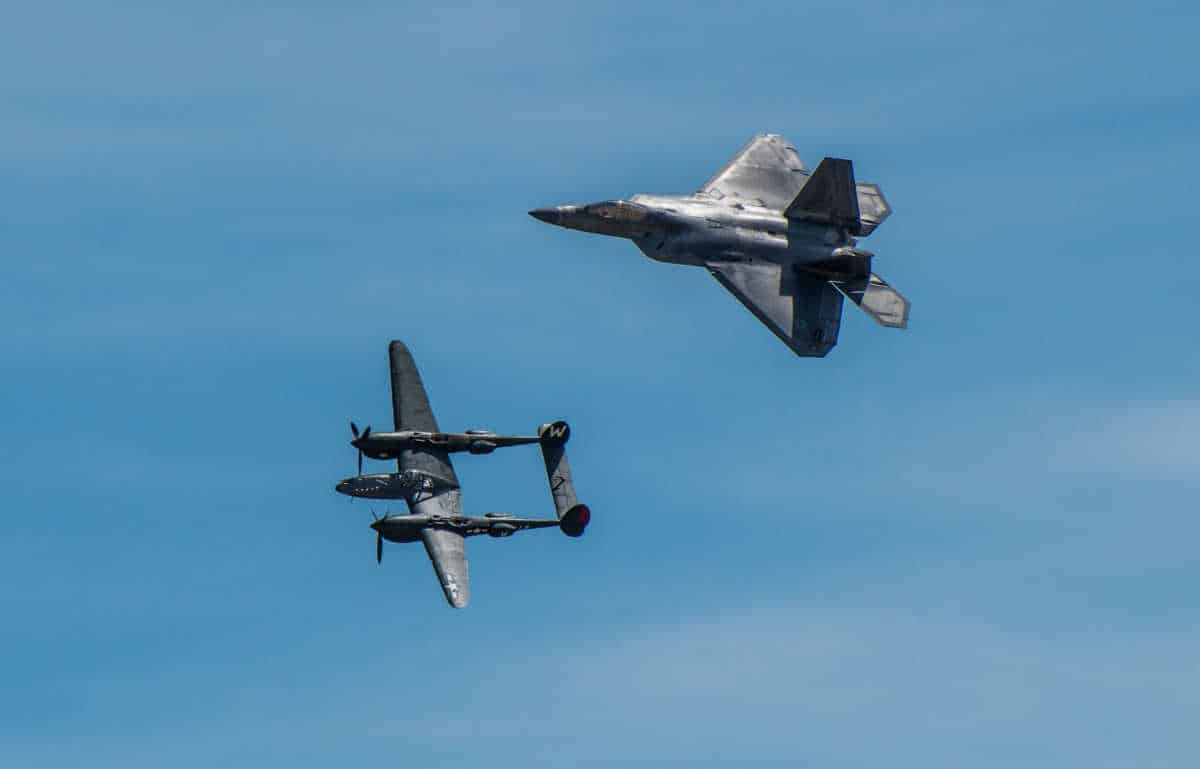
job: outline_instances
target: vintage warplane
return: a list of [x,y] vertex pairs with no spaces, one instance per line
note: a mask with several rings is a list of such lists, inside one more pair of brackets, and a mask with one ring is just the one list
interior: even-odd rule
[[844,295],[885,327],[906,328],[910,302],[871,270],[873,253],[858,247],[857,238],[869,235],[892,211],[877,184],[856,183],[851,161],[825,157],[810,174],[793,146],[780,136],[764,134],[753,138],[733,159],[694,194],[681,196],[635,194],[628,200],[612,200],[586,205],[567,205],[535,209],[529,213],[539,220],[568,228],[631,239],[644,254],[657,261],[705,267],[735,297],[799,356],[823,357],[837,343]]
[[[423,542],[449,605],[459,609],[468,605],[469,587],[464,538],[483,534],[503,538],[525,529],[557,527],[568,536],[581,537],[591,518],[589,507],[577,501],[564,445],[571,435],[568,425],[562,421],[540,426],[535,441],[540,443],[556,513],[555,519],[525,519],[493,512],[482,516],[463,516],[459,483],[449,457],[450,448],[431,441],[397,441],[398,472],[346,478],[335,489],[346,495],[376,499],[404,499],[409,507],[409,515],[383,515],[369,524],[376,532],[376,558],[381,562],[383,542]],[[440,433],[412,354],[401,341],[391,341],[389,351],[395,433],[388,435],[460,435]]]

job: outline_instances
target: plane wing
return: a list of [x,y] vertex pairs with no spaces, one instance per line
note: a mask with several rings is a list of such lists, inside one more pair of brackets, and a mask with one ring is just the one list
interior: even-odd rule
[[[432,412],[425,389],[411,352],[403,342],[397,340],[390,343],[389,351],[394,423],[396,431],[412,431],[439,432],[437,422]],[[403,450],[397,460],[401,472],[415,470],[428,473],[457,487],[458,481],[448,454],[445,450],[429,447]]]
[[469,596],[468,565],[465,553],[465,538],[461,533],[449,529],[435,528],[425,528],[421,533],[423,543],[448,602],[453,608],[463,608],[468,604]]
[[827,281],[817,276],[801,273],[793,268],[765,262],[708,262],[707,266],[712,275],[764,324],[798,355],[809,357],[823,357],[835,346],[839,332],[843,295]]
[[807,179],[804,166],[795,148],[780,135],[763,134],[755,137],[725,166],[703,185],[699,192],[718,199],[733,198],[782,211],[793,201]]

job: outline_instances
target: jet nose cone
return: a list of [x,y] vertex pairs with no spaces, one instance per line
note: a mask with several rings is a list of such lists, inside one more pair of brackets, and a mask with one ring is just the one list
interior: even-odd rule
[[529,215],[541,221],[553,224],[558,224],[560,217],[560,213],[556,207],[544,207],[529,211]]

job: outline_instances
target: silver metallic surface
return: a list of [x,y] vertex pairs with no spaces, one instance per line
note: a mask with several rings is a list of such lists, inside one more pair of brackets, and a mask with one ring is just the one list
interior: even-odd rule
[[874,254],[857,246],[858,238],[870,235],[892,212],[878,185],[856,182],[851,161],[827,157],[809,174],[794,147],[777,135],[758,135],[694,194],[682,196],[636,194],[628,200],[611,200],[585,205],[566,205],[535,209],[529,213],[541,221],[587,232],[629,238],[648,257],[663,262],[704,267],[735,297],[798,355],[822,357],[837,343],[843,299],[845,295],[884,327],[906,328],[910,302],[870,269]]

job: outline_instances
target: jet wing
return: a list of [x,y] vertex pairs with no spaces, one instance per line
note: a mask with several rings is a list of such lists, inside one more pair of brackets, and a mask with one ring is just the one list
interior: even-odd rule
[[469,598],[468,565],[465,554],[465,537],[460,533],[449,529],[433,528],[425,528],[421,533],[423,543],[448,602],[453,608],[462,608],[467,605]]
[[800,272],[791,267],[768,262],[709,262],[706,266],[715,278],[764,324],[798,355],[809,357],[823,357],[835,346],[839,332],[843,295],[827,281],[819,277]]
[[[402,341],[392,341],[389,346],[390,370],[395,431],[412,431],[439,432],[437,422],[433,414],[417,367],[410,351]],[[439,448],[419,448],[401,451],[398,461],[400,471],[415,470],[428,473],[457,487],[458,481],[447,452]]]
[[780,135],[763,134],[755,137],[725,166],[703,185],[699,192],[718,199],[732,198],[782,211],[793,201],[807,179],[804,166],[795,148]]

